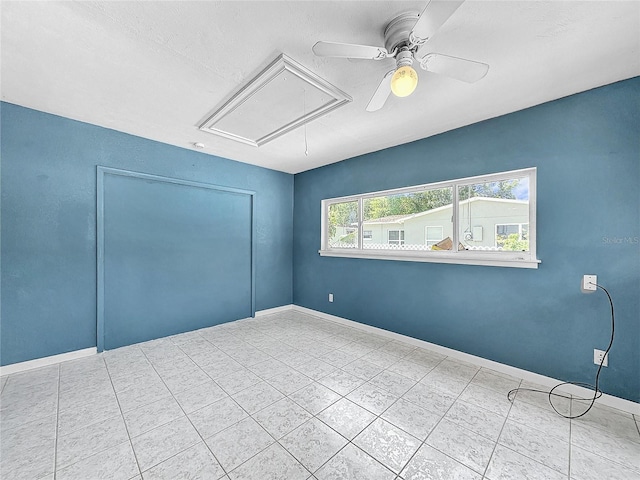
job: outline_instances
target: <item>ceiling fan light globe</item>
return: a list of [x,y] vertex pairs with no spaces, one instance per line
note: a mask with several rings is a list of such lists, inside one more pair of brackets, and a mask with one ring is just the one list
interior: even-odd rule
[[399,97],[405,97],[411,95],[417,86],[418,80],[417,72],[410,66],[404,66],[397,69],[391,80],[391,89],[394,94]]

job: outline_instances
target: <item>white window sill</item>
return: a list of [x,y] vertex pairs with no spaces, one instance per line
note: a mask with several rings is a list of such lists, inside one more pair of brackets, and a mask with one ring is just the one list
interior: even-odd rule
[[369,252],[360,250],[336,249],[330,250],[319,250],[319,256],[350,258],[405,261],[435,263],[474,265],[519,268],[537,269],[541,261],[537,259],[521,258],[517,258],[515,255],[506,257],[504,253],[496,254],[481,252],[461,252],[453,253],[443,251],[439,252],[420,253],[408,251],[380,252],[382,251]]

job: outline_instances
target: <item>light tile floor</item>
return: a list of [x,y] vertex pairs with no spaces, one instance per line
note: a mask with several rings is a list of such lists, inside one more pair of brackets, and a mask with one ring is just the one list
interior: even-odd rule
[[[587,415],[574,421],[561,418],[550,409],[545,395],[520,391],[512,405],[505,395],[517,386],[535,387],[512,377],[461,362],[424,349],[296,312],[291,311],[255,319],[248,319],[109,351],[98,355],[1,378],[0,475],[3,479],[154,479],[297,480],[540,479],[549,480],[640,479],[640,437],[637,417],[598,405]],[[569,414],[585,407],[578,400],[559,399],[556,406]]]

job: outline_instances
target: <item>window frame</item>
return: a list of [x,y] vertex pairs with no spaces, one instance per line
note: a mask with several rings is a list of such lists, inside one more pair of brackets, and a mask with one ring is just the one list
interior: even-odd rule
[[[425,245],[429,246],[431,246],[438,243],[443,240],[444,240],[444,226],[434,225],[425,225]],[[429,229],[439,229],[440,231],[440,238],[437,240],[429,240],[429,238],[428,233]],[[430,245],[429,242],[435,242]]]
[[[537,257],[536,249],[537,229],[536,215],[537,199],[537,167],[526,168],[432,183],[325,199],[321,200],[321,246],[319,256],[372,259],[440,263],[494,266],[536,269],[541,262]],[[429,250],[367,250],[363,248],[363,204],[365,199],[388,195],[414,193],[430,189],[447,188],[452,188],[452,205],[453,245],[452,250],[433,251]],[[458,250],[459,240],[459,187],[480,183],[487,183],[524,177],[529,177],[529,252],[505,251]],[[359,210],[357,231],[359,238],[356,249],[328,248],[328,214],[330,204],[357,200]]]
[[[404,229],[391,229],[387,230],[387,243],[390,245],[403,245],[405,244],[405,240]],[[398,239],[396,240],[391,240],[390,235],[391,232],[398,232]]]

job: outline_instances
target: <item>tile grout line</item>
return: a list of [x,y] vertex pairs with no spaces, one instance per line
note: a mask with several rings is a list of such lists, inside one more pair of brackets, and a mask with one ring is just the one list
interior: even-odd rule
[[[571,443],[573,419],[567,419],[569,424],[569,459],[568,468],[569,466],[568,474],[563,473],[555,467],[549,465],[541,460],[527,454],[519,452],[513,448],[503,445],[502,446],[515,453],[523,456],[560,474],[565,475],[570,479],[571,471],[570,467],[571,465],[571,453],[573,446]],[[539,433],[546,434],[545,431],[537,427],[527,425],[514,420],[511,421],[525,428],[535,431]],[[621,463],[603,456],[597,455],[604,460],[620,465],[626,468],[629,468]],[[572,397],[568,397],[570,401],[569,404],[569,411],[568,416],[572,415],[574,399]],[[522,403],[534,408],[542,408],[537,405],[522,399]],[[559,441],[560,437],[557,437],[553,434],[549,434]],[[599,430],[597,426],[593,427]],[[521,378],[521,385],[523,381]],[[563,417],[561,415],[557,418]],[[507,416],[507,420],[509,420]]]
[[[339,395],[340,399],[332,403],[326,407],[316,414],[311,417],[316,419],[325,425],[330,429],[343,438],[348,441],[345,445],[332,455],[311,474],[313,474],[318,471],[327,464],[334,458],[342,451],[347,448],[347,446],[351,445],[364,453],[371,458],[376,462],[399,478],[400,473],[402,472],[402,467],[397,474],[392,470],[387,465],[383,463],[377,458],[364,450],[352,441],[356,438],[367,428],[374,422],[379,419],[383,421],[387,421],[381,416],[403,396],[398,397],[390,406],[385,409],[382,413],[378,414],[369,410],[365,407],[358,404],[347,398],[347,394],[348,395],[362,386],[361,385],[349,391],[346,395],[342,395],[329,387],[324,386],[331,390]],[[358,433],[353,436],[353,439],[349,439],[336,430],[330,425],[324,422],[322,419],[318,418],[318,415],[329,408],[342,399],[344,399],[351,402],[370,413],[374,415],[374,419],[361,429]],[[363,357],[358,357],[352,361],[342,366],[344,367],[349,364],[354,362]],[[388,370],[389,367],[382,369],[382,372],[379,372],[376,376],[385,371]],[[387,423],[390,423],[404,432],[402,428],[398,427],[390,422]],[[405,357],[396,357],[399,361]],[[448,357],[444,357],[436,366],[442,362],[442,361]],[[367,379],[363,385],[364,385],[370,382]],[[342,367],[335,367],[339,370],[342,370]],[[374,349],[370,351],[375,351],[378,349]],[[424,378],[428,373],[427,373],[422,377]],[[357,377],[361,380],[363,378]],[[404,433],[412,435],[407,432]],[[369,352],[363,355],[367,355]],[[392,366],[393,365],[398,362],[396,361]],[[391,392],[386,391],[390,394]],[[283,446],[287,451],[286,447]],[[290,431],[287,435],[291,433]],[[315,381],[316,383],[320,382]],[[321,385],[325,386],[322,383]],[[435,366],[431,369],[435,368]],[[420,382],[418,381],[416,384]],[[413,458],[413,456],[409,459]],[[298,402],[293,401],[296,403]],[[339,349],[334,349],[337,350]],[[344,372],[347,373],[349,372]],[[323,378],[325,377],[320,377]],[[407,378],[409,377],[404,377]],[[308,422],[303,422],[306,423]],[[414,454],[415,456],[415,451]]]
[[[367,452],[355,443],[353,441],[376,420],[380,420],[389,423],[403,432],[417,439],[415,436],[410,433],[405,431],[403,428],[396,425],[394,423],[383,418],[382,415],[387,411],[401,399],[403,399],[404,394],[399,396],[396,400],[379,414],[375,413],[363,406],[347,398],[347,395],[361,387],[359,386],[352,390],[344,396],[341,395],[341,399],[344,399],[351,402],[369,412],[375,416],[373,420],[364,427],[351,439],[346,438],[339,432],[329,425],[322,421],[322,419],[318,418],[322,423],[326,425],[347,440],[347,444],[332,456],[320,467],[315,471],[317,471],[325,465],[341,451],[343,450],[350,444],[354,447],[362,451],[371,458],[375,461],[394,474],[397,478],[401,478],[400,476],[402,472],[410,462],[416,454],[421,447],[425,444],[427,439],[431,432],[427,436],[424,440],[419,440],[420,444],[416,450],[402,466],[397,473],[395,472],[388,466],[375,456]],[[439,365],[449,357],[445,356],[439,361],[426,373],[422,376],[420,380],[415,381],[411,378],[398,374],[399,375],[409,379],[416,383],[410,388],[412,388],[423,380],[430,373]],[[394,365],[400,361],[405,360],[410,353],[404,356],[396,357],[397,361],[385,368],[380,372],[371,378],[374,378],[379,375],[385,371],[389,371],[389,368]],[[444,413],[436,424],[431,431],[433,431],[444,417],[446,414],[446,412]],[[389,391],[386,389],[382,388],[380,389],[395,396],[396,395]],[[332,404],[319,412],[320,413],[324,411],[337,402],[337,401]],[[369,379],[362,385],[368,384],[371,379]],[[378,349],[374,349],[371,351],[378,351],[380,347]],[[445,454],[447,456],[457,462],[458,461],[454,459]],[[336,367],[341,370],[342,370],[342,367]],[[355,361],[363,357],[358,357]],[[428,411],[432,413],[436,413],[429,410]],[[317,419],[317,415],[313,417]],[[456,399],[461,395],[460,393]],[[418,407],[422,408],[419,404]],[[348,364],[354,362],[349,362]],[[397,373],[392,371],[391,371],[393,373]],[[452,405],[455,403],[455,400]],[[421,366],[423,365],[417,364]],[[451,407],[449,407],[448,411]]]
[[[307,470],[311,472],[312,476],[322,468],[322,467],[328,463],[343,450],[350,444],[351,444],[358,449],[357,445],[353,444],[351,440],[343,435],[332,427],[324,422],[322,419],[318,418],[318,415],[329,408],[334,405],[341,400],[344,399],[348,400],[344,394],[344,396],[329,387],[327,387],[317,381],[312,379],[314,383],[321,385],[335,393],[339,395],[340,398],[321,410],[317,414],[312,414],[307,410],[312,416],[310,420],[308,420],[302,424],[307,423],[311,420],[315,419],[319,421],[341,437],[345,439],[347,442],[344,446],[339,449],[317,468],[312,472],[308,469]],[[292,457],[297,459],[284,445],[280,444]],[[300,427],[298,426],[286,434],[282,437],[283,438],[291,433]],[[292,392],[292,394],[297,392],[307,387],[303,387],[295,392]],[[294,399],[289,399],[292,401],[297,404]],[[372,457],[379,463],[378,459]],[[367,426],[371,424],[374,420],[367,425]],[[336,367],[337,369],[341,369],[340,367]],[[278,443],[281,443],[279,438]],[[299,406],[304,409],[300,404]],[[304,468],[307,468],[307,467],[303,465]],[[301,465],[303,463],[299,462]],[[289,396],[286,397],[289,398]]]
[[[382,466],[390,471],[395,474],[394,472],[376,458],[366,452],[361,448],[351,441],[353,440],[346,437],[331,426],[325,423],[322,419],[318,418],[318,415],[332,406],[336,403],[343,399],[350,401],[349,399],[328,387],[324,387],[338,394],[340,398],[323,409],[314,415],[312,413],[312,418],[308,420],[302,424],[307,423],[311,420],[315,419],[319,421],[341,437],[345,439],[347,443],[332,455],[312,472],[297,459],[285,446],[280,443],[280,439],[276,441],[297,461],[306,469],[313,475],[317,472],[327,464],[350,444],[362,451],[373,459]],[[376,418],[370,422],[359,432],[353,438],[355,439],[360,433],[375,421],[380,416],[376,416]],[[282,436],[281,438],[283,438],[291,433],[296,430],[299,426]],[[297,404],[293,399],[290,400]],[[305,408],[301,406],[301,408]],[[370,412],[369,410],[366,411]]]
[[[118,415],[113,415],[113,416],[101,419],[94,422],[81,426],[69,431],[61,436],[64,437],[72,434],[80,430],[94,425],[116,417]],[[72,466],[81,461],[88,459],[106,451],[113,447],[107,447],[95,452],[88,456],[82,459],[73,461],[73,462],[66,465],[59,470],[63,470]],[[56,445],[57,443],[58,433],[56,430]],[[58,417],[57,419],[56,424],[56,429],[58,429]],[[57,474],[57,465],[56,467],[56,472],[54,472],[54,478]],[[116,446],[122,444],[126,442],[121,442],[114,446]],[[67,362],[60,362],[60,366]],[[57,460],[57,451],[56,452],[56,462]],[[57,450],[57,444],[55,449]],[[61,373],[61,367],[60,370]]]
[[[573,418],[569,418],[569,453],[568,478],[570,480],[571,478],[571,461],[573,450],[572,438],[573,430],[573,426],[574,420]],[[573,394],[571,397],[569,404],[569,417],[570,417],[573,416]]]
[[130,432],[126,422],[120,401],[112,379],[111,373],[107,362],[103,357],[102,359],[105,365],[111,386],[113,390],[120,413],[121,418],[125,428],[131,449],[134,455],[134,457],[138,471],[138,473],[142,478],[142,473],[138,459],[132,441]]
[[[513,407],[514,403],[510,402],[509,410],[505,416],[505,418],[499,433],[495,441],[493,449],[486,466],[482,474],[482,479],[486,478],[486,475],[492,460],[495,454],[495,450],[499,444],[500,438],[509,419],[509,416]],[[523,380],[519,378],[518,389],[522,384]],[[508,393],[507,396],[508,399]]]
[[[511,447],[504,445],[500,445],[505,448],[534,462],[544,466],[560,474],[565,475],[565,474],[554,467],[545,463],[541,460],[527,454],[518,451]],[[537,432],[543,434],[550,436],[557,440],[561,439],[553,434],[548,434],[544,431],[538,428],[527,425],[514,420],[512,422],[523,427]],[[528,403],[526,400],[521,401],[531,407],[541,408],[536,405]],[[571,407],[572,403],[570,400],[569,405],[569,415],[571,415]],[[569,436],[569,454],[570,452],[571,445],[570,442],[570,434]],[[570,419],[569,419],[569,428],[571,433],[571,428]],[[514,402],[517,397],[517,393],[515,398],[514,396]],[[514,406],[512,402],[512,406],[510,409]],[[521,380],[521,382],[525,380]]]
[[[185,416],[189,421],[194,429],[198,434],[207,448],[223,471],[225,475],[223,476],[228,476],[230,472],[238,468],[247,461],[254,457],[269,447],[266,447],[258,452],[254,455],[249,458],[233,469],[227,472],[227,470],[218,459],[207,442],[199,431],[195,426],[189,417],[187,413],[182,407],[175,397],[174,399],[178,404],[185,415]],[[192,359],[189,355],[180,345],[176,345],[193,363],[209,377],[211,381],[212,381],[241,409],[247,414],[247,418],[253,418],[246,409],[235,400],[231,394],[230,394],[220,385],[196,362]],[[198,335],[212,345],[224,353],[228,356],[233,359],[229,354],[220,349],[207,339],[200,334]],[[231,425],[211,436],[210,438],[240,423],[243,419]],[[169,389],[169,390],[173,397],[173,392]],[[242,367],[248,370],[243,364]],[[277,442],[275,438],[273,442]],[[246,388],[252,388],[250,386]],[[213,402],[211,405],[217,402]],[[265,433],[269,434],[273,438],[268,432]],[[231,335],[235,337],[232,333]],[[240,390],[242,391],[246,389]]]
[[[173,399],[179,407],[190,424],[214,458],[224,473],[224,476],[228,476],[228,473],[222,465],[198,430],[193,423],[180,403],[178,402],[173,393],[157,370],[154,364],[148,357],[143,348],[141,348],[142,353],[162,382]],[[169,459],[174,457],[195,446],[197,444],[192,444],[171,456],[162,460],[146,469],[145,472]],[[170,342],[187,356],[192,362],[193,360],[179,346],[172,342]],[[148,431],[156,430],[155,429],[172,422],[175,419],[156,427]],[[208,374],[203,370],[204,373],[210,378]],[[194,362],[201,371],[202,369]]]
[[[402,472],[415,456],[422,446],[423,446],[430,434],[437,426],[444,417],[444,413],[438,421],[431,431],[427,435],[424,440],[417,439],[419,440],[419,444],[415,451],[409,458],[401,467],[396,475],[399,479]],[[387,411],[401,399],[402,399],[404,394],[402,396],[398,397],[398,399],[392,404],[388,407],[376,418],[389,423],[393,425],[394,427],[398,428],[402,431],[416,438],[416,437],[411,434],[393,423],[382,418],[382,415]],[[411,388],[415,387],[422,380],[447,358],[446,356],[442,359],[425,374],[424,374],[420,380],[415,383]],[[358,434],[359,436],[364,430],[364,429]],[[405,394],[410,390],[409,388]],[[408,402],[412,404],[414,403],[412,402]],[[357,436],[353,438],[355,439],[358,436],[356,435]],[[432,413],[436,413],[431,411],[430,411]],[[373,459],[374,457],[373,456],[371,455]],[[364,428],[366,429],[368,426]],[[407,401],[409,400],[404,400]]]
[[[316,469],[315,472],[319,471],[323,466],[327,464],[342,451],[348,446],[351,445],[361,451],[383,467],[392,473],[398,478],[406,464],[401,468],[400,468],[398,473],[394,472],[391,468],[382,462],[381,460],[370,454],[353,442],[360,434],[374,422],[377,420],[388,421],[381,417],[384,413],[402,398],[402,396],[400,396],[388,407],[379,414],[375,413],[363,406],[350,400],[347,396],[351,393],[359,388],[363,385],[369,384],[371,379],[363,381],[366,382],[350,391],[346,395],[342,395],[329,387],[325,387],[340,395],[340,399],[323,409],[311,418],[315,418],[339,435],[347,440],[346,444]],[[318,415],[329,408],[342,399],[344,399],[353,403],[368,412],[374,415],[374,419],[361,429],[358,433],[354,435],[352,439],[347,438],[331,426],[325,423],[322,419],[318,418]],[[344,367],[358,360],[361,360],[365,356],[372,352],[379,350],[383,346],[391,342],[386,342],[386,343],[377,348],[375,348],[345,364],[340,367],[336,367],[336,369],[347,373]],[[396,357],[396,362],[383,369],[371,378],[374,378],[383,372],[388,370],[389,367],[394,365],[406,357],[407,355],[403,357]],[[438,365],[448,357],[444,357],[434,366],[428,372],[423,375],[421,379],[425,377]],[[401,428],[390,422],[387,422],[406,433],[412,435],[408,432],[406,432]],[[420,447],[418,448],[406,463],[408,463]],[[346,351],[339,348],[332,351],[341,351],[346,352]],[[361,343],[356,341],[353,341],[346,344],[347,345],[354,343]],[[385,389],[381,389],[386,392],[395,395]],[[362,378],[356,376],[359,380],[363,380]],[[410,377],[409,380],[414,381]],[[378,367],[380,365],[374,364]],[[415,384],[419,383],[418,380]],[[332,364],[332,366],[336,366]]]
[[[298,427],[295,428],[289,432],[288,432],[279,439],[277,439],[267,431],[260,424],[253,416],[257,413],[266,409],[278,402],[286,398],[298,405],[294,400],[289,398],[291,396],[286,394],[285,394],[279,390],[275,387],[271,386],[274,388],[282,394],[285,396],[283,398],[276,401],[265,406],[253,414],[251,414],[247,411],[242,406],[238,404],[247,414],[250,418],[256,422],[264,431],[274,439],[274,443],[270,445],[264,449],[254,455],[241,464],[237,466],[234,470],[238,468],[242,465],[261,453],[272,445],[276,444],[278,445],[286,452],[303,468],[313,477],[313,473],[293,455],[280,441],[285,436],[297,429]],[[273,356],[266,352],[265,352],[257,347],[253,346],[262,352],[270,356],[269,360],[265,360],[265,361],[276,360],[281,361],[277,359],[279,358]],[[266,378],[253,372],[255,376],[256,375],[262,381],[269,385],[270,385]],[[292,394],[297,392],[307,387],[309,385],[306,385],[291,393]],[[298,370],[291,366],[283,362],[281,362],[285,365],[290,368],[291,368],[297,372],[298,372]],[[269,335],[267,335],[277,341],[281,341],[276,338]],[[252,387],[250,386],[245,389],[241,390],[242,391],[243,391],[248,389]],[[313,382],[317,383],[315,380],[311,379],[312,381]],[[240,338],[238,336],[239,340],[245,341]],[[234,400],[231,395],[228,395],[232,398],[235,402],[235,398]],[[285,342],[281,342],[287,345],[289,345]],[[303,422],[303,424],[308,422],[310,420],[307,420],[307,422]],[[300,406],[300,407],[304,409],[304,407]],[[316,417],[312,416],[312,419]],[[300,351],[301,350],[296,349],[296,350]],[[246,367],[244,367],[248,369],[250,368]],[[237,393],[235,394],[239,393],[241,392],[235,392]],[[259,362],[257,363],[261,363],[263,362]],[[226,427],[228,428],[232,427],[230,426],[231,427]],[[222,430],[223,431],[227,429]]]
[[[610,458],[599,453],[593,452],[582,447],[575,446],[575,448],[580,448],[606,461],[627,469],[634,470],[635,467]],[[570,426],[569,447],[570,457],[569,469],[569,479],[571,479],[571,459],[574,448],[572,440],[573,434],[573,424],[577,419],[569,418]],[[599,432],[601,428],[597,425],[589,426],[584,425],[583,427],[588,429],[592,428]],[[570,406],[569,416],[573,415],[573,409],[574,399],[572,395]],[[634,413],[632,415],[632,420],[636,425],[639,434],[640,436],[640,427],[636,421]]]
[[[476,471],[442,451],[426,443],[429,438],[444,419],[446,415],[456,402],[457,402],[464,391],[470,384],[473,379],[481,369],[480,367],[477,372],[466,384],[465,389],[456,396],[456,398],[443,414],[427,435],[424,440],[421,441],[419,446],[413,454],[403,466],[398,475],[404,470],[413,459],[419,450],[425,445],[426,445],[443,454],[449,458],[473,471]],[[450,356],[446,356],[427,373],[423,377],[418,383],[428,376],[435,368],[444,362]],[[446,392],[442,392],[436,388],[433,389],[442,393],[448,393]],[[425,410],[436,413],[426,409]],[[457,359],[451,359],[455,361]]]
[[[249,461],[273,445],[277,444],[286,452],[303,468],[313,476],[313,473],[293,455],[285,446],[280,443],[280,439],[292,432],[298,427],[294,428],[291,432],[288,432],[279,439],[277,439],[266,430],[253,416],[253,415],[270,407],[276,403],[284,399],[288,399],[297,405],[299,405],[294,400],[290,398],[290,395],[306,388],[310,384],[308,384],[296,390],[288,395],[281,391],[271,385],[275,389],[279,392],[284,395],[284,397],[274,402],[264,406],[259,410],[253,414],[251,414],[242,406],[238,404],[241,409],[247,413],[248,417],[255,421],[265,432],[273,438],[274,442],[270,445],[266,447],[259,452],[258,452],[233,469],[234,470],[238,468],[245,463]],[[269,361],[274,360],[281,361],[277,358],[268,353],[262,350],[249,342],[245,342],[247,343],[255,348],[256,348],[270,357],[269,359],[263,361]],[[252,373],[258,377],[261,381],[266,383],[266,384],[270,385],[270,384],[266,378],[252,371]],[[293,367],[283,362],[282,363],[288,367],[299,373],[299,371]],[[277,341],[281,341],[276,337],[266,334],[271,338]],[[236,394],[253,387],[250,386],[235,393]],[[239,340],[244,341],[243,339],[232,334],[234,336],[238,338]],[[243,365],[243,367],[250,371],[250,367],[247,367]],[[235,402],[231,394],[228,394],[231,399]],[[311,383],[317,383],[313,378]],[[285,345],[289,345],[287,343],[283,342]],[[316,418],[313,415],[311,419]],[[219,387],[223,389],[226,392],[222,386]],[[310,420],[308,420],[302,424],[306,423]],[[234,425],[227,427],[230,428]],[[257,363],[262,363],[261,361]],[[301,405],[300,407],[304,409]],[[226,428],[222,430],[223,432]],[[253,329],[257,331],[259,330]],[[299,351],[301,350],[295,349]],[[216,381],[212,379],[214,382]],[[274,375],[277,376],[278,374]],[[296,347],[291,347],[294,348]],[[309,378],[311,377],[306,377]]]
[[[192,359],[186,351],[179,345],[172,342],[174,346],[175,346],[185,354],[192,362],[210,378],[210,380],[214,382],[218,387],[222,389],[229,398],[240,408],[247,414],[247,418],[250,418],[256,422],[274,441],[273,443],[258,452],[247,459],[237,466],[232,470],[228,472],[222,465],[209,446],[204,438],[193,424],[186,411],[182,407],[175,397],[172,391],[171,391],[155,368],[154,364],[149,360],[152,367],[156,372],[165,385],[169,391],[171,395],[183,412],[185,416],[202,440],[204,444],[211,453],[223,471],[227,476],[232,471],[238,468],[243,464],[250,460],[256,456],[261,453],[272,445],[279,442],[255,420],[251,414],[235,400],[231,394],[227,393],[227,391],[214,380],[216,379],[211,378],[209,374],[201,368],[199,364]],[[231,428],[239,423],[244,420],[244,419],[229,426],[213,435],[214,436],[230,428]],[[274,404],[281,400],[281,399],[275,401],[265,406],[258,411],[260,411]],[[193,448],[191,446],[175,454],[171,458],[185,451],[189,448]],[[207,339],[203,337],[199,334],[203,339],[212,345],[217,348],[214,344]],[[239,393],[252,387],[250,386],[235,393],[235,394]],[[258,377],[269,386],[270,384],[261,377]],[[230,355],[223,351],[226,355],[233,359]],[[244,368],[248,370],[248,368],[241,364]],[[232,336],[237,337],[236,335],[231,334]],[[244,341],[240,337],[239,340]],[[288,398],[285,394],[284,398]],[[143,354],[146,356],[143,350]],[[201,408],[207,408],[206,407]],[[253,347],[256,348],[258,347]],[[265,353],[267,352],[262,352]],[[148,361],[148,356],[147,359]],[[275,357],[270,357],[273,358]],[[214,403],[216,402],[211,402]]]
[[[314,415],[307,411],[307,413],[309,413],[313,416],[308,420],[304,422],[300,425],[303,425],[311,420],[316,419],[336,433],[347,440],[347,443],[328,459],[316,469],[313,472],[310,470],[296,458],[296,456],[291,453],[280,441],[283,438],[291,433],[296,430],[299,426],[288,432],[279,439],[275,439],[268,431],[267,433],[273,438],[274,438],[275,443],[277,444],[286,452],[311,475],[313,476],[315,471],[316,473],[321,468],[333,458],[341,451],[352,442],[347,438],[346,438],[338,432],[333,429],[333,428],[322,421],[321,419],[317,418],[317,414]],[[291,401],[302,408],[306,411],[306,409],[298,404],[295,400],[291,399],[290,396],[291,395],[309,386],[307,385],[304,386],[288,395],[283,392],[282,392],[275,387],[279,392],[285,395],[283,398],[289,399]],[[256,412],[254,414],[264,410],[264,409],[268,408],[283,399],[281,399],[277,401],[265,406]],[[249,459],[246,460],[243,464],[256,456],[269,447],[264,448],[262,451],[257,453]],[[294,367],[288,364],[284,363],[287,367],[291,368],[297,372],[301,373],[303,372],[300,372]],[[262,376],[256,374],[261,380],[268,384],[270,383]],[[327,388],[332,391],[333,391],[339,395],[341,399],[346,397],[337,392],[336,392],[328,387],[324,387]],[[253,415],[248,413],[245,409],[245,411],[249,416],[251,418],[255,421],[264,429],[253,417]],[[286,345],[290,346],[296,350],[301,352],[304,353],[293,346],[285,342],[282,342]],[[270,356],[270,359],[273,359],[278,360],[278,358],[272,356],[266,352],[262,352]],[[319,413],[325,410],[335,403],[340,400],[336,400],[336,402],[330,403],[332,404],[326,407],[322,410]],[[321,385],[318,381],[312,378],[311,377],[312,383],[317,383]],[[275,337],[270,337],[277,341],[282,341]],[[328,353],[338,350],[339,349],[333,349],[326,353]],[[373,458],[376,462],[380,463],[378,459],[375,459],[374,457],[370,457]],[[317,360],[321,359],[319,357],[315,357],[311,356]],[[336,369],[342,370],[342,368],[340,367],[336,367]],[[358,359],[362,357],[358,357],[353,360],[354,361]],[[353,445],[357,448],[359,448],[354,443]],[[389,468],[382,464],[381,463],[385,468]],[[241,405],[240,407],[244,410],[244,409]],[[240,465],[236,467],[237,469]],[[242,338],[238,339],[242,340]],[[250,388],[252,387],[248,387],[246,388]],[[354,342],[349,342],[352,343]],[[257,348],[259,347],[254,347]],[[238,393],[240,392],[235,392]]]

